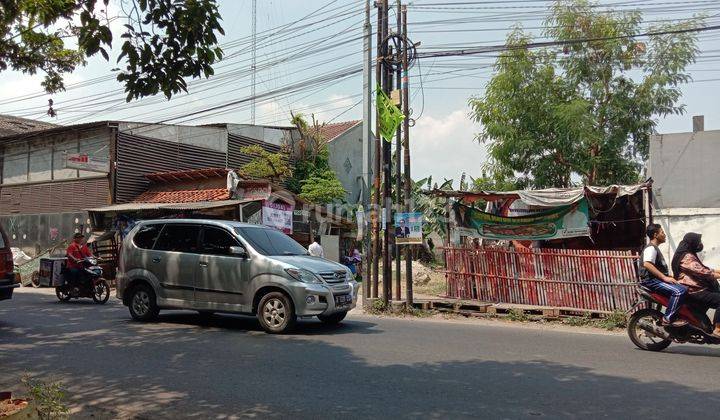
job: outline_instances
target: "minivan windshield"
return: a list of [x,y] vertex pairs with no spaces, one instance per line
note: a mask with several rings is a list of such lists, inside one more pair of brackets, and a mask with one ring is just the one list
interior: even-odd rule
[[264,255],[269,256],[298,255],[308,255],[307,250],[297,242],[282,232],[273,229],[258,227],[236,227],[235,231],[248,241],[256,251]]

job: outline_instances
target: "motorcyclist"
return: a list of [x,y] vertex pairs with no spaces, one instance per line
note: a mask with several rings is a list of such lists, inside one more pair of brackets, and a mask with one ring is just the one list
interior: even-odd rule
[[668,268],[663,256],[659,250],[658,246],[666,241],[666,234],[660,225],[656,224],[652,224],[647,227],[646,234],[650,240],[648,245],[644,248],[639,272],[642,285],[647,288],[669,297],[668,307],[665,315],[662,320],[663,324],[676,327],[687,325],[689,323],[684,320],[674,320],[687,293],[687,288],[674,278],[669,276]]
[[688,301],[704,308],[715,308],[713,337],[720,338],[720,287],[717,281],[720,276],[720,271],[709,268],[703,264],[697,254],[703,250],[702,235],[692,232],[686,234],[679,244],[672,261],[672,267],[676,279],[688,288]]
[[85,258],[92,258],[93,255],[88,246],[84,242],[85,236],[81,233],[75,233],[73,236],[73,240],[69,245],[66,251],[67,260],[66,269],[67,278],[69,283],[75,285],[83,285],[83,283],[86,278],[83,274],[84,267],[83,262]]

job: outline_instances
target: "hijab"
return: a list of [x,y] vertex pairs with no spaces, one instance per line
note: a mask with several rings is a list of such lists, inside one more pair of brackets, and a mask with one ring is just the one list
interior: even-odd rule
[[681,268],[680,267],[681,262],[686,254],[692,254],[696,256],[698,252],[702,251],[703,247],[701,240],[702,235],[694,232],[689,232],[684,236],[682,241],[680,242],[672,260],[672,268],[675,279],[679,277]]

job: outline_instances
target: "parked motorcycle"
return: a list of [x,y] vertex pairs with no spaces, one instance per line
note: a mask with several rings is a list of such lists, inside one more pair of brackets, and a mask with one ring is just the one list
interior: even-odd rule
[[677,317],[688,322],[685,326],[680,327],[662,326],[662,320],[664,313],[661,308],[667,308],[669,299],[665,296],[640,286],[638,292],[640,299],[632,309],[628,324],[628,334],[632,342],[641,349],[652,351],[661,351],[668,347],[671,343],[720,344],[720,339],[712,336],[714,327],[705,310],[688,304],[682,305]]
[[106,280],[102,278],[103,272],[102,268],[98,266],[96,258],[91,257],[83,259],[83,269],[81,272],[82,279],[79,283],[75,283],[64,280],[63,285],[55,288],[57,298],[61,301],[69,301],[70,299],[87,298],[91,298],[97,303],[103,304],[108,301],[110,294],[110,287]]

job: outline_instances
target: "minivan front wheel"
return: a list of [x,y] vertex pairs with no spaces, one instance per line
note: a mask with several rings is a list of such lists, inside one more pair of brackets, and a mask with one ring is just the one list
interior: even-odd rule
[[159,309],[156,302],[156,298],[155,294],[151,288],[145,284],[141,284],[136,286],[131,290],[129,298],[129,310],[131,315],[134,320],[148,322],[156,319],[159,313]]
[[283,292],[270,292],[262,297],[258,306],[257,313],[258,320],[265,331],[272,334],[283,333],[293,328],[297,319],[292,301]]

